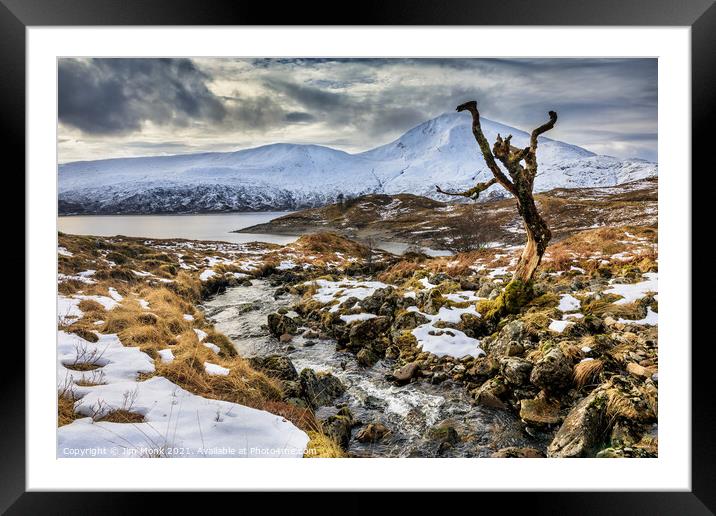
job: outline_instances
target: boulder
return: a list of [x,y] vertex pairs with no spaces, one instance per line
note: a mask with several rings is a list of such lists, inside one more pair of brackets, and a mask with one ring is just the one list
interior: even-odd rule
[[377,423],[371,423],[361,429],[356,436],[356,440],[364,443],[368,442],[371,443],[378,442],[391,431],[386,426],[379,422]]
[[418,312],[410,311],[402,311],[395,319],[392,325],[391,330],[393,334],[399,334],[406,330],[412,330],[419,326],[428,322],[427,318]]
[[381,353],[380,349],[381,345],[380,341],[386,340],[386,332],[390,325],[390,319],[387,317],[378,317],[361,321],[352,324],[348,335],[350,348],[359,349],[365,347],[370,347],[382,354],[386,350],[384,345]]
[[323,432],[337,442],[344,450],[348,448],[351,436],[351,429],[354,423],[353,416],[348,408],[346,407],[340,409],[337,414],[330,416],[323,420],[321,425]]
[[360,301],[360,306],[366,311],[375,314],[387,315],[393,312],[397,306],[398,302],[398,298],[395,289],[389,286],[387,287],[378,289],[371,295]]
[[410,380],[416,376],[419,370],[418,362],[410,362],[397,369],[393,371],[392,376],[395,381],[400,384],[406,384],[410,382]]
[[559,414],[560,405],[558,401],[548,399],[542,391],[540,394],[533,399],[524,399],[520,401],[520,418],[526,423],[530,425],[539,427],[553,425],[559,423],[560,419]]
[[284,380],[290,381],[294,381],[298,380],[299,376],[293,364],[287,357],[280,355],[270,355],[262,357],[253,357],[249,358],[249,363],[254,369],[258,369],[265,372],[270,376]]
[[561,350],[555,347],[551,349],[538,361],[535,364],[530,375],[530,382],[540,388],[552,392],[556,392],[567,388],[571,386],[573,381],[573,372],[572,361],[565,357]]
[[517,357],[508,357],[500,360],[500,372],[507,382],[515,386],[520,386],[528,382],[533,365],[529,360]]
[[503,397],[507,394],[508,390],[502,377],[498,376],[487,381],[480,387],[472,391],[471,393],[479,404],[482,405],[493,408],[502,409],[508,408],[502,400]]
[[317,373],[311,369],[307,368],[302,370],[299,377],[303,399],[304,397],[312,407],[317,407],[327,405],[333,400],[345,392],[345,388],[339,379],[329,373]]
[[607,397],[603,390],[595,390],[588,396],[578,403],[569,413],[548,447],[547,453],[548,457],[580,457],[593,456],[600,447],[608,429],[608,423],[606,413]]
[[288,334],[292,335],[296,334],[298,327],[295,321],[291,318],[283,314],[277,313],[268,314],[268,326],[270,333],[276,337],[279,337],[284,334]]
[[288,334],[289,333],[283,333],[279,338],[279,342],[282,343],[287,343],[291,342],[292,338],[293,338],[292,335]]

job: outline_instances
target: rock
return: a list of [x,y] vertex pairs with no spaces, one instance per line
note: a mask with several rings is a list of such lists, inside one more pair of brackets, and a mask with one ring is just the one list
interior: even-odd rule
[[369,348],[362,348],[356,355],[356,359],[359,364],[366,367],[370,367],[374,365],[378,361],[379,357]]
[[391,328],[392,334],[399,334],[405,330],[412,330],[419,326],[428,322],[427,318],[418,312],[404,311],[397,316]]
[[583,457],[593,455],[599,448],[604,438],[608,425],[606,414],[606,406],[607,402],[606,395],[602,390],[595,390],[588,396],[578,403],[569,413],[548,447],[547,453],[548,457]]
[[386,332],[390,324],[390,319],[387,317],[378,317],[357,322],[352,324],[349,334],[349,348],[358,349],[365,347],[369,347],[381,355],[384,353],[387,346]]
[[466,371],[467,375],[476,381],[481,381],[483,382],[496,374],[499,370],[499,362],[490,356],[485,357],[480,357],[476,359],[471,367]]
[[345,392],[345,388],[339,379],[329,373],[320,373],[316,374],[312,369],[307,368],[302,370],[299,376],[303,397],[307,400],[312,407],[317,407],[327,405],[334,399],[341,395]]
[[472,394],[480,405],[500,409],[506,409],[507,407],[501,398],[507,394],[508,390],[502,377],[494,377],[486,382],[480,387],[471,392]]
[[530,382],[540,388],[552,392],[556,392],[567,388],[571,386],[573,381],[573,373],[572,362],[566,358],[559,348],[556,347],[551,349],[538,361],[535,364],[530,375]]
[[284,334],[289,334],[293,335],[296,334],[298,328],[296,322],[288,316],[277,313],[268,314],[268,327],[271,334],[278,337]]
[[508,357],[500,360],[500,371],[508,383],[517,386],[523,385],[528,381],[533,365],[529,360],[517,357]]
[[544,454],[535,448],[523,447],[505,447],[490,455],[493,458],[543,458]]
[[415,377],[419,369],[417,362],[410,362],[398,369],[394,370],[392,374],[393,378],[396,382],[400,384],[404,384],[409,383],[412,378]]
[[283,333],[279,338],[279,342],[282,343],[288,343],[292,340],[293,336],[287,333]]
[[430,380],[431,384],[439,384],[447,380],[448,378],[447,374],[440,371],[433,374]]
[[537,427],[552,425],[559,423],[560,419],[559,414],[559,410],[560,406],[558,401],[554,400],[549,400],[542,391],[538,396],[533,399],[524,399],[520,401],[520,418],[526,423]]
[[[524,345],[520,343],[527,338],[524,322],[517,320],[508,323],[502,328],[496,337],[488,338],[484,340],[485,349],[494,357],[509,356],[519,355],[524,349]],[[521,352],[518,346],[523,346]]]
[[324,433],[333,439],[345,450],[349,445],[351,434],[351,429],[354,423],[352,413],[346,408],[341,408],[337,414],[330,416],[322,421],[322,429]]
[[316,342],[311,340],[308,340],[303,343],[303,347],[311,347],[316,345]]
[[314,340],[319,338],[319,334],[315,331],[311,330],[308,330],[303,333],[303,338],[308,339],[314,339]]
[[387,287],[378,289],[371,295],[365,298],[359,302],[360,306],[366,311],[375,314],[383,313],[381,315],[392,313],[398,305],[398,299],[394,287]]
[[356,440],[363,443],[368,442],[372,443],[377,442],[387,435],[390,431],[386,426],[381,423],[371,423],[366,426],[360,430],[356,436]]
[[293,381],[298,380],[299,376],[293,364],[287,357],[280,355],[269,355],[262,357],[253,357],[249,358],[249,363],[253,368],[261,370],[265,372],[270,376],[284,380]]
[[627,364],[626,370],[631,374],[638,377],[643,378],[651,378],[653,372],[649,368],[645,367],[633,362]]
[[459,436],[453,425],[450,423],[442,423],[430,429],[427,436],[432,440],[441,444],[446,443],[453,445],[457,444],[460,440]]

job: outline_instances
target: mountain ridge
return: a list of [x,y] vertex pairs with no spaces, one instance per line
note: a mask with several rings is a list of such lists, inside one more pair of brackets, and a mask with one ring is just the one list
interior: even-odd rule
[[[59,214],[108,214],[187,213],[300,209],[330,204],[339,195],[354,197],[371,193],[410,193],[440,200],[448,199],[435,191],[435,183],[446,189],[465,189],[491,177],[472,135],[470,118],[455,113],[441,115],[416,126],[391,142],[363,152],[352,154],[322,145],[277,143],[229,152],[205,152],[164,156],[121,158],[75,162],[59,165]],[[559,187],[574,188],[610,186],[657,175],[657,163],[635,159],[625,160],[599,155],[572,144],[541,137],[537,155],[540,169],[534,185],[537,192]],[[529,133],[483,118],[482,125],[488,141],[512,133],[515,146],[527,145]],[[500,187],[496,185],[483,194],[485,198],[501,197]]]

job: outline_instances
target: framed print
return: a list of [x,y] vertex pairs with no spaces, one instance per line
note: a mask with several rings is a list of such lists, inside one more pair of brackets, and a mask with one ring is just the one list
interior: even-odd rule
[[[692,345],[694,328],[707,317],[704,302],[692,301],[692,274],[709,270],[702,254],[692,252],[692,206],[706,206],[691,187],[691,170],[705,170],[705,129],[712,107],[715,7],[706,0],[641,9],[637,2],[500,4],[368,4],[349,21],[285,10],[269,14],[261,6],[151,2],[140,7],[112,2],[3,2],[3,116],[9,126],[8,150],[23,156],[26,174],[26,339],[24,367],[7,376],[4,506],[17,513],[65,511],[88,500],[62,491],[531,491],[530,510],[552,514],[556,503],[572,512],[710,514],[713,509],[712,391],[705,346]],[[117,510],[128,493],[92,498],[103,512]]]

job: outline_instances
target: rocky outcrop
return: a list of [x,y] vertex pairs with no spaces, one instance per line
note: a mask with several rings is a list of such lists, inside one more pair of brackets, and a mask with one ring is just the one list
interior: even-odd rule
[[294,335],[297,333],[298,327],[297,323],[291,317],[278,313],[268,314],[268,327],[271,334],[276,337],[279,337],[284,334]]

